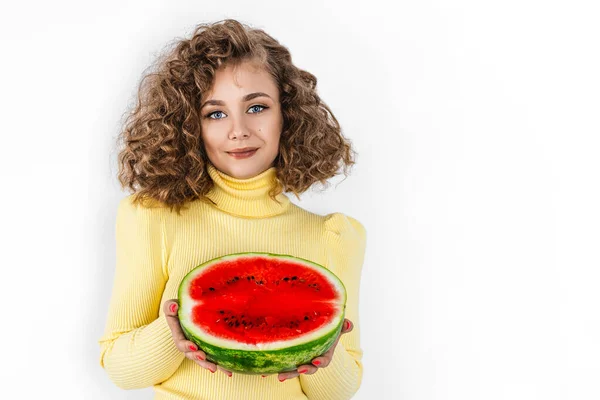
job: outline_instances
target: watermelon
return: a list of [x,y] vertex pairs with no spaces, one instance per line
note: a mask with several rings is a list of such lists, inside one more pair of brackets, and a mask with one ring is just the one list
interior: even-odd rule
[[178,317],[185,337],[196,344],[206,353],[207,359],[229,370],[244,374],[266,374],[292,371],[326,352],[332,345],[341,331],[346,308],[346,290],[340,279],[326,268],[314,262],[290,255],[261,252],[245,252],[230,254],[210,260],[192,269],[181,282],[178,293],[179,308]]

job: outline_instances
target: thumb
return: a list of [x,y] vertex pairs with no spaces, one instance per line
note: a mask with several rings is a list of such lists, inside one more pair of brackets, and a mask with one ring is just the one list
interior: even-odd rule
[[342,330],[341,332],[342,334],[351,332],[353,330],[354,326],[354,325],[350,320],[345,318],[342,326]]
[[163,305],[163,311],[165,315],[172,316],[177,316],[177,314],[179,306],[177,299],[172,299],[165,301]]

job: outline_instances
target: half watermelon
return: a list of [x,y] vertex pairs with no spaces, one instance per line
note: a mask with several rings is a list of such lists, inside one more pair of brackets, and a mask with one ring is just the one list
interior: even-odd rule
[[326,352],[332,345],[341,331],[345,313],[346,295],[345,287],[338,277],[326,268],[314,262],[289,255],[257,252],[231,254],[208,261],[196,267],[185,276],[180,285],[178,294],[179,308],[178,315],[183,332],[187,339],[197,344],[207,354],[207,359],[235,372],[249,374],[267,374],[295,370],[298,365],[310,363],[312,359]]

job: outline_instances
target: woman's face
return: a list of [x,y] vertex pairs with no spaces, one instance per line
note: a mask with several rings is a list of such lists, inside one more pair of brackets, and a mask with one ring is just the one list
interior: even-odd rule
[[[229,66],[216,72],[212,88],[204,95],[200,111],[202,136],[208,158],[217,169],[235,178],[242,179],[256,176],[272,166],[279,149],[279,141],[283,125],[283,119],[280,106],[278,89],[274,80],[265,70],[254,67],[246,61],[233,72],[233,67]],[[245,158],[231,156],[230,151],[247,147],[258,149],[250,156]]]

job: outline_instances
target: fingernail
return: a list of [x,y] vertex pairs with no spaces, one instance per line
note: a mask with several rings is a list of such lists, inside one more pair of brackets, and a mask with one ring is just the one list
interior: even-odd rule
[[265,375],[261,375],[263,378],[267,376]]
[[302,369],[298,371],[300,374],[306,373],[308,370],[306,369]]
[[318,360],[314,360],[312,363],[317,366],[321,364],[322,363]]
[[215,370],[209,369],[211,372],[211,373],[215,373],[216,372],[216,368]]
[[172,313],[176,312],[177,308],[177,304],[173,303],[174,304],[171,304],[170,308],[171,312],[174,312]]
[[200,354],[199,354],[195,357],[199,360],[205,360],[205,357]]
[[197,346],[191,345],[189,345],[189,349],[192,351],[196,351],[199,350],[195,347]]
[[347,321],[345,323],[345,328],[347,331],[350,327],[350,323],[351,322]]
[[284,379],[279,379],[280,382],[282,382],[286,380],[286,378],[282,378]]
[[232,377],[232,372],[229,372],[227,373],[229,377]]

